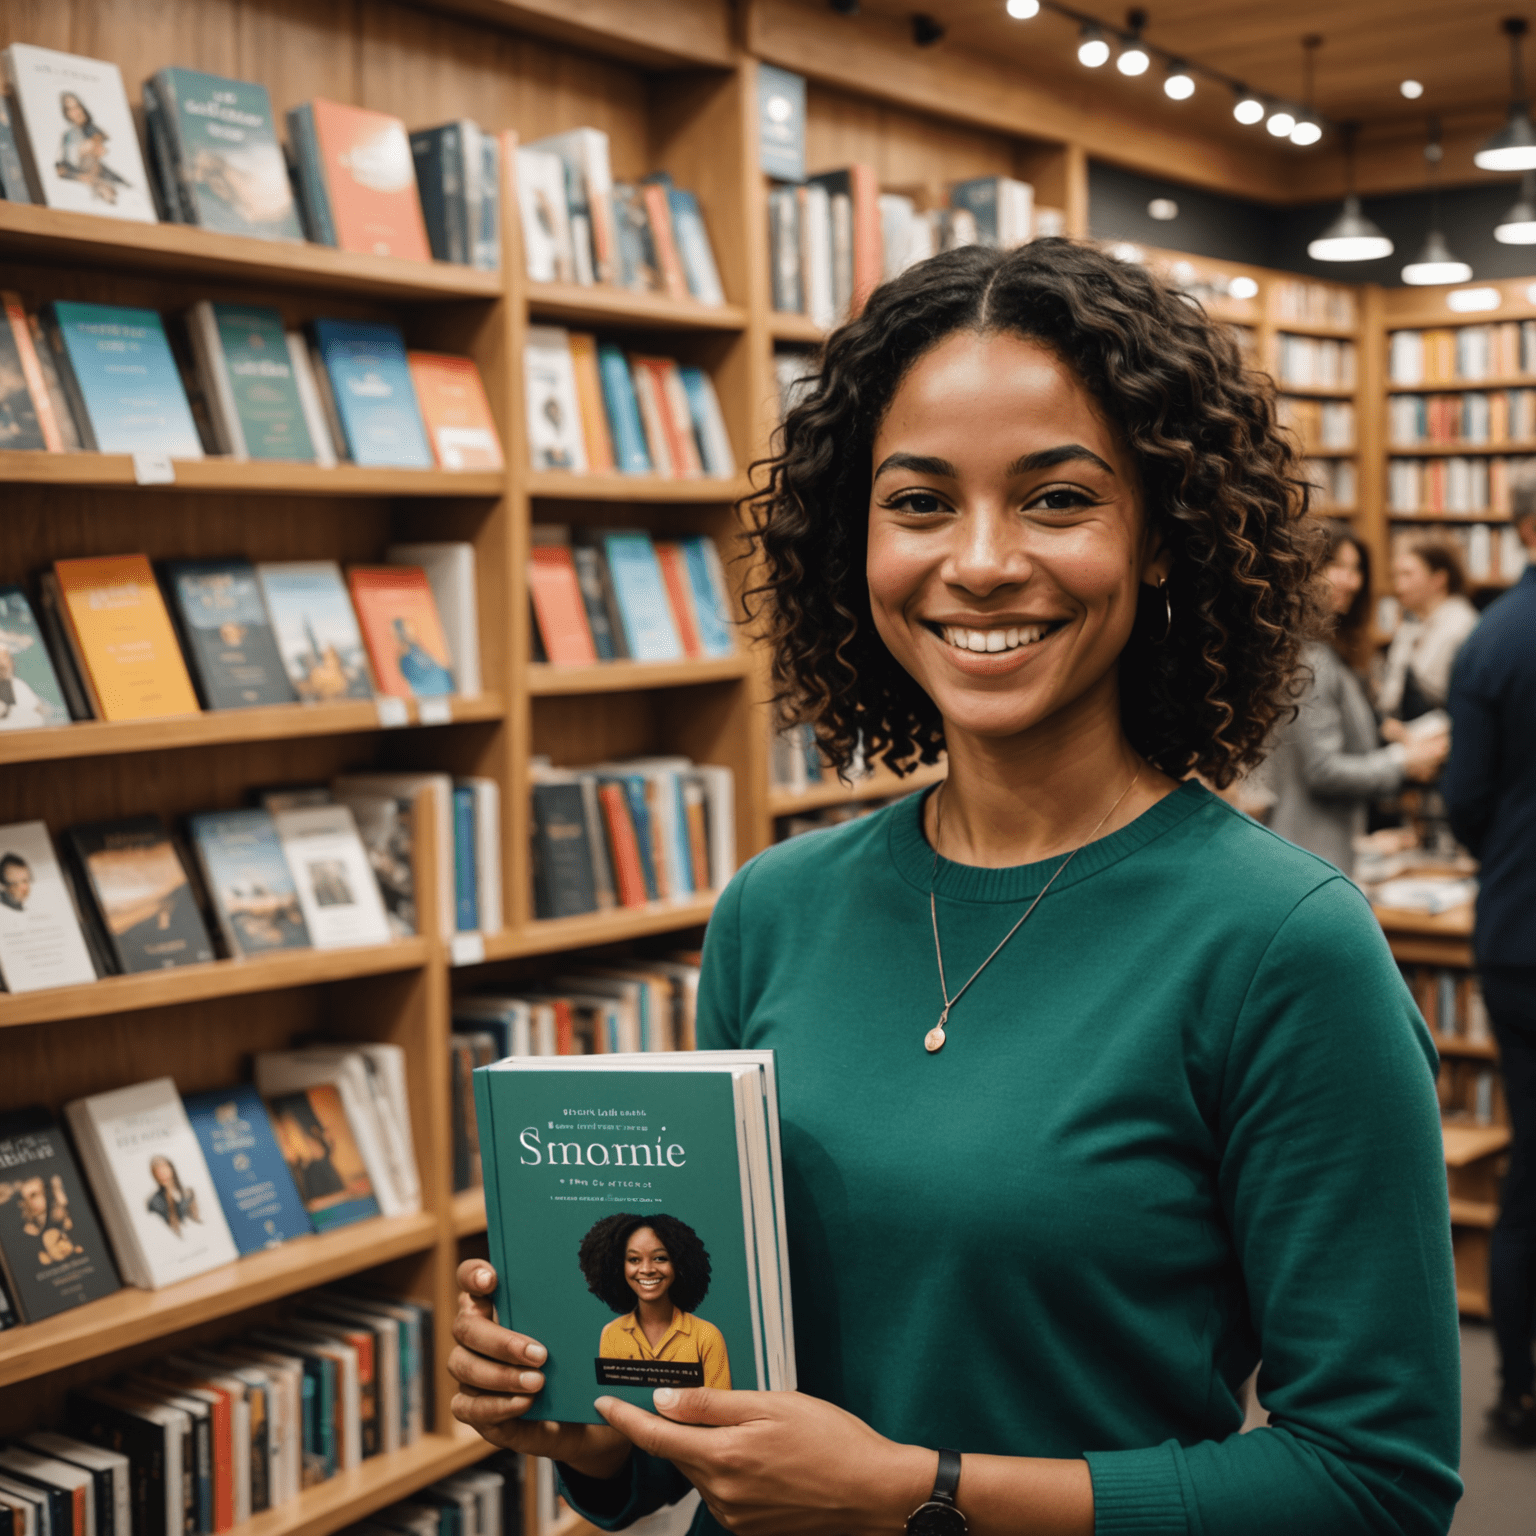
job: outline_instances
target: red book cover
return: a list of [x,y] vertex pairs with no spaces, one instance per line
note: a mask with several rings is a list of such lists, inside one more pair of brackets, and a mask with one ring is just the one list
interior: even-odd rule
[[853,216],[854,273],[850,315],[854,318],[861,313],[868,299],[881,282],[883,261],[883,239],[879,207],[879,188],[877,176],[873,165],[854,163],[848,167]]
[[674,238],[669,201],[666,188],[660,184],[648,183],[642,186],[643,202],[651,228],[654,250],[668,296],[675,299],[687,300],[691,297],[683,267]]
[[686,655],[690,660],[703,656],[703,650],[698,631],[689,576],[686,568],[685,557],[679,545],[670,541],[656,541],[654,546],[676,625]]
[[410,566],[350,567],[347,581],[380,693],[403,698],[450,695],[455,691],[451,655],[428,579],[423,568]]
[[562,998],[553,998],[551,1002],[555,1018],[556,1055],[577,1055],[575,1048],[575,1036],[573,1012],[569,1000]]
[[435,460],[440,468],[456,471],[503,469],[502,451],[481,377],[472,358],[413,351],[408,353],[408,366]]
[[645,407],[650,403],[666,440],[667,454],[671,476],[694,478],[702,475],[702,466],[693,434],[691,418],[678,420],[678,401],[674,392],[668,388],[668,375],[677,371],[677,364],[672,359],[635,355],[631,356],[633,370],[642,372],[649,385],[647,392],[649,401],[642,397],[642,411],[649,432],[652,417]]
[[623,907],[646,906],[648,898],[634,825],[622,786],[611,783],[598,786],[598,796],[606,828],[618,900]]
[[562,545],[535,545],[530,552],[529,586],[540,635],[550,662],[557,665],[584,665],[597,663],[598,657],[587,618],[570,547]]
[[317,98],[310,103],[322,171],[329,196],[338,249],[354,252],[390,255],[425,261],[432,259],[418,193],[409,138],[402,121],[390,115]]

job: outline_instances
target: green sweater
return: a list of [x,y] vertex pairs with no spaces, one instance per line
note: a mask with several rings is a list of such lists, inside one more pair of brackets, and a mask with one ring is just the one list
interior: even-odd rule
[[[932,860],[916,795],[865,819],[773,847],[746,865],[724,893],[708,931],[699,1006],[699,1045],[777,1050],[799,1389],[839,1404],[896,1441],[1006,1455],[1087,1458],[1099,1533],[1207,1536],[1445,1533],[1457,1498],[1460,1409],[1457,1319],[1432,1044],[1365,900],[1333,867],[1268,832],[1189,782],[1122,830],[1085,848],[953,1012],[944,1051],[929,1057],[921,1042],[942,1007],[927,906]],[[1001,870],[939,862],[938,913],[951,989],[973,972],[1060,860]],[[671,1465],[639,1455],[609,1484],[565,1474],[566,1495],[601,1527],[618,1528],[687,1492]],[[1242,1436],[1238,1388],[1262,1356],[1259,1390],[1272,1426]],[[720,1530],[701,1506],[694,1533]]]

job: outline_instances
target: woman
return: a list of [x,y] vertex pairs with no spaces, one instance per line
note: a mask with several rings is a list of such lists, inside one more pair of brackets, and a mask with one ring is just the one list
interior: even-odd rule
[[172,1162],[164,1156],[156,1155],[150,1160],[150,1171],[156,1187],[146,1202],[146,1209],[162,1218],[176,1236],[180,1237],[185,1223],[189,1221],[201,1222],[195,1191],[184,1188]]
[[1446,704],[1453,664],[1463,642],[1478,623],[1478,613],[1464,595],[1466,583],[1460,555],[1452,545],[1428,538],[1404,548],[1393,564],[1393,587],[1405,613],[1389,649],[1378,707],[1389,719],[1382,732],[1393,740],[1404,740],[1402,725]]
[[[1272,392],[1220,329],[1144,269],[1050,238],[1010,252],[972,247],[933,257],[886,285],[828,341],[816,386],[790,413],[755,516],[777,675],[840,765],[863,743],[888,764],[949,757],[943,788],[760,854],[732,880],[709,926],[698,1012],[699,1045],[777,1050],[799,1393],[656,1392],[657,1414],[602,1396],[603,1425],[523,1424],[545,1347],[491,1321],[489,1264],[462,1265],[454,1412],[494,1443],[559,1459],[568,1498],[611,1529],[697,1486],[705,1504],[693,1529],[761,1535],[945,1530],[992,1534],[1445,1532],[1458,1494],[1458,1339],[1432,1046],[1363,897],[1334,869],[1240,815],[1190,776],[1222,785],[1257,758],[1287,703],[1312,600],[1313,554],[1297,460],[1275,423]],[[1242,1436],[1241,1386],[1260,1358],[1269,1429]]]
[[579,1261],[590,1291],[620,1316],[603,1328],[597,1353],[601,1360],[681,1362],[700,1366],[699,1385],[728,1390],[731,1384],[727,1348],[719,1328],[694,1314],[708,1292],[712,1270],[706,1249],[690,1225],[668,1215],[643,1216],[618,1212],[597,1222],[580,1244]]
[[1354,839],[1364,832],[1369,800],[1396,792],[1406,779],[1432,782],[1448,752],[1449,738],[1443,731],[1421,739],[1381,745],[1374,711],[1355,673],[1371,616],[1369,553],[1346,526],[1329,523],[1325,532],[1324,595],[1335,621],[1330,643],[1308,643],[1303,660],[1311,678],[1297,718],[1283,729],[1263,772],[1275,798],[1268,825],[1278,834],[1330,861],[1348,875],[1354,872]]

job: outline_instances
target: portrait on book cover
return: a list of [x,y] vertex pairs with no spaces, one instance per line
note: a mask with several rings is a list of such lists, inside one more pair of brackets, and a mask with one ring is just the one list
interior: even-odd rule
[[147,1211],[161,1219],[176,1237],[181,1237],[188,1223],[202,1223],[196,1193],[183,1184],[171,1160],[163,1155],[156,1155],[149,1160],[149,1171],[154,1187],[146,1202]]
[[601,1385],[731,1388],[730,1366],[724,1336],[716,1326],[696,1314],[708,1292],[712,1269],[707,1249],[693,1228],[674,1216],[618,1213],[599,1219],[579,1244],[579,1263],[589,1291],[618,1315],[602,1329],[596,1363],[597,1381]]
[[0,1205],[13,1205],[12,1216],[19,1224],[21,1233],[35,1245],[33,1257],[39,1269],[67,1260],[84,1251],[74,1242],[68,1196],[62,1178],[55,1175],[49,1180],[39,1174],[0,1186]]
[[107,163],[109,135],[96,123],[87,105],[75,91],[63,91],[60,97],[60,110],[66,126],[60,139],[55,169],[60,178],[86,184],[94,197],[109,204],[117,203],[120,189],[130,188],[131,182]]
[[305,1206],[317,1227],[339,1224],[378,1213],[373,1187],[337,1088],[327,1083],[275,1096],[268,1102],[276,1140]]
[[[0,628],[0,729],[24,729],[65,722],[67,714],[42,654],[40,638],[20,631]],[[40,687],[53,696],[46,698]]]

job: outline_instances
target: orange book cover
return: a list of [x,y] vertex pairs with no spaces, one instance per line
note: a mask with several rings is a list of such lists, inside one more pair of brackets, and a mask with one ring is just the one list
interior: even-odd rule
[[573,1012],[569,1000],[564,998],[553,998],[551,1002],[555,1018],[556,1055],[570,1055],[577,1054]]
[[431,261],[432,257],[418,194],[412,150],[403,122],[391,115],[317,98],[309,104],[339,250]]
[[685,557],[679,545],[670,541],[655,541],[654,547],[679,635],[687,658],[695,659],[704,655],[693,605],[690,580],[685,563]]
[[[681,478],[697,478],[702,476],[703,470],[677,365],[672,359],[635,355],[631,357],[632,368],[644,371],[650,382],[656,417],[665,436],[671,476]],[[641,404],[648,432],[651,424],[646,408],[647,403],[643,398]]]
[[449,695],[455,692],[451,655],[428,578],[422,568],[411,566],[357,567],[348,569],[349,590],[381,694],[405,698]]
[[674,236],[666,186],[647,182],[642,188],[643,203],[650,224],[654,249],[667,294],[670,298],[688,300],[691,296]]
[[710,865],[708,853],[706,820],[702,795],[688,797],[685,801],[686,826],[696,891],[708,890]]
[[54,566],[66,618],[100,707],[100,718],[109,721],[136,720],[199,713],[198,702],[168,613],[146,555],[62,560]]
[[440,468],[453,471],[498,470],[504,467],[502,449],[481,378],[472,358],[410,350],[407,355],[410,374],[436,462]]
[[634,824],[623,788],[617,783],[600,784],[597,793],[607,833],[618,903],[626,907],[646,906],[648,898]]
[[879,188],[877,176],[873,165],[856,163],[848,167],[852,202],[854,271],[850,315],[855,317],[861,314],[867,300],[881,281],[883,262],[883,239],[879,208]]
[[66,447],[35,349],[25,310],[20,298],[15,292],[2,292],[0,296],[11,330],[27,390],[47,449],[51,452],[64,452]]
[[570,548],[560,545],[535,545],[530,552],[529,586],[539,630],[549,661],[557,665],[584,665],[596,663],[598,659]]
[[592,333],[570,332],[569,342],[587,457],[588,470],[595,473],[614,472],[615,459],[599,370],[596,339]]

